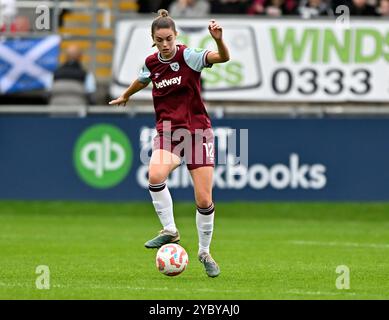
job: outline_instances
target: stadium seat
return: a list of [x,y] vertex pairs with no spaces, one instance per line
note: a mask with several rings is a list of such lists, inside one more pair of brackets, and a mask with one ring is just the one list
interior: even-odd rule
[[[115,14],[122,13],[137,12],[138,6],[135,0],[130,1],[118,0],[97,0],[97,6],[101,9],[96,16],[96,19],[93,18],[93,10],[94,2],[90,0],[76,0],[74,10],[66,13],[63,18],[64,25],[58,29],[63,38],[61,49],[60,62],[64,62],[64,51],[70,43],[77,43],[84,51],[83,63],[88,70],[93,71],[93,69],[98,82],[109,82],[111,75],[111,71],[113,47],[113,35],[114,25],[113,23]],[[108,9],[111,15],[106,15],[103,9]],[[95,35],[93,26],[97,22],[96,34]],[[85,9],[90,7],[90,11]],[[97,50],[97,54],[92,54]]]
[[65,106],[87,106],[87,98],[86,93],[83,86],[79,81],[69,80],[58,80],[54,81],[51,93],[50,101],[50,105]]

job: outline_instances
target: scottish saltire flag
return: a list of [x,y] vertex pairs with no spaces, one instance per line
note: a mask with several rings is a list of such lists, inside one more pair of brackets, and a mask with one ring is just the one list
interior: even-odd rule
[[0,93],[5,94],[50,88],[52,81],[53,71],[57,68],[60,48],[60,37],[55,35],[42,38],[28,39],[8,39],[4,41],[0,41]]

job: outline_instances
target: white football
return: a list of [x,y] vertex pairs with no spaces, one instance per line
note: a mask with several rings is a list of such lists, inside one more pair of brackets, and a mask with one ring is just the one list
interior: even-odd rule
[[168,276],[174,276],[178,275],[184,271],[189,261],[187,252],[184,248],[177,244],[172,243],[168,244],[162,246],[158,251],[156,257],[156,265],[158,270],[162,273]]

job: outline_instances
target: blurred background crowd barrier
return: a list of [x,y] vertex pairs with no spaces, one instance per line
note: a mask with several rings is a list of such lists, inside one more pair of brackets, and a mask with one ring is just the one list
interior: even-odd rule
[[[214,48],[206,28],[208,19],[212,16],[220,20],[225,29],[225,39],[231,50],[231,61],[223,65],[218,65],[204,71],[204,97],[213,108],[213,101],[229,102],[234,101],[266,102],[265,107],[270,103],[282,101],[287,103],[300,102],[385,102],[389,101],[387,62],[389,0],[374,1],[276,0],[232,0],[124,1],[120,0],[28,1],[1,0],[0,23],[0,84],[1,104],[49,104],[52,91],[55,69],[69,62],[69,50],[76,46],[80,49],[78,71],[83,70],[88,77],[77,76],[77,80],[82,81],[85,93],[89,95],[82,104],[103,105],[113,96],[117,96],[137,75],[146,55],[151,52],[150,24],[158,8],[168,8],[176,20],[179,31],[179,42],[194,47]],[[146,90],[133,97],[139,101],[150,100],[150,90]]]

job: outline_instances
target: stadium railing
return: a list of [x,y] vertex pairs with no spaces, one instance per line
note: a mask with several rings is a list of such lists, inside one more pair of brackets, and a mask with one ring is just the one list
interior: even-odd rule
[[[378,104],[367,105],[349,104],[351,105],[339,104],[325,104],[305,105],[288,103],[286,104],[270,104],[267,106],[262,106],[246,103],[244,105],[231,103],[219,102],[207,103],[207,109],[212,118],[246,117],[258,117],[310,118],[330,118],[339,117],[343,118],[368,117],[389,117],[389,106],[378,105]],[[21,105],[0,105],[0,116],[10,116],[39,115],[72,117],[103,116],[111,116],[134,117],[140,115],[149,115],[154,114],[154,109],[151,103],[147,102],[131,102],[130,106],[126,107],[114,107],[106,105],[86,106],[77,106]]]

